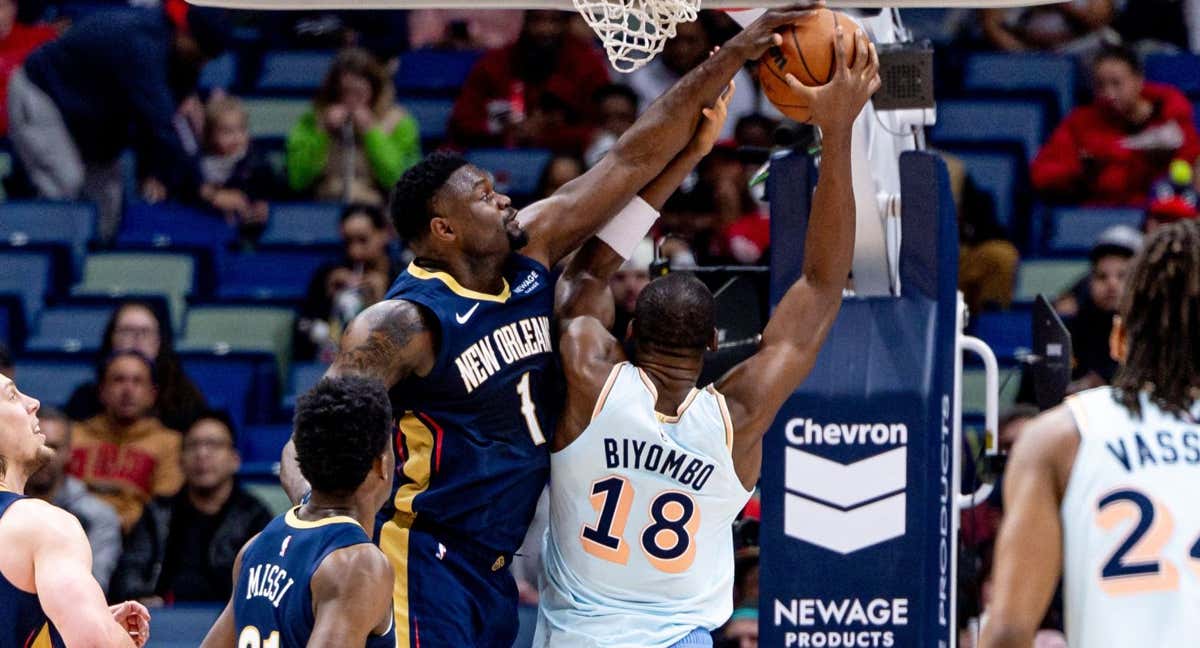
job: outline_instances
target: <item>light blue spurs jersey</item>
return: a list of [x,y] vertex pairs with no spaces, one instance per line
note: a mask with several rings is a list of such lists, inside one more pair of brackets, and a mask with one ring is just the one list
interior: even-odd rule
[[740,483],[730,454],[733,431],[724,397],[711,386],[693,390],[673,417],[656,412],[657,390],[643,371],[629,363],[620,363],[611,372],[585,431],[566,448],[551,455],[550,524],[546,537],[539,614],[534,646],[655,648],[672,646],[698,629],[711,630],[723,624],[732,613],[733,549],[730,526],[751,495]]

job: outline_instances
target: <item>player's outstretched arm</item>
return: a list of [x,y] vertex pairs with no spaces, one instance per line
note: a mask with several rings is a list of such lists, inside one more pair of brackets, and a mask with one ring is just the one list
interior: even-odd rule
[[523,253],[551,267],[594,234],[656,176],[683,149],[694,133],[703,108],[712,104],[745,62],[757,59],[770,47],[783,42],[775,30],[794,21],[819,3],[807,2],[783,9],[769,11],[725,44],[721,50],[687,74],[647,109],[598,164],[578,178],[566,184],[550,197],[523,209],[518,216],[530,239]]
[[234,587],[234,594],[205,637],[200,648],[236,648],[237,638],[234,611],[234,597],[236,593],[237,582],[240,575],[243,556],[247,547],[258,537],[257,533],[241,548],[236,556],[232,572],[232,576]]
[[[386,300],[370,306],[353,319],[343,334],[339,353],[325,375],[334,376],[353,374],[377,378],[390,388],[411,374],[426,375],[432,368],[436,359],[436,343],[437,325],[420,306],[404,300]],[[310,489],[300,472],[291,440],[283,448],[280,467],[280,483],[293,503],[297,503]]]
[[39,502],[29,502],[40,509],[31,515],[28,511],[21,518],[28,521],[22,533],[33,547],[33,576],[40,604],[67,646],[85,648],[139,648],[145,644],[149,633],[149,614],[141,604],[125,603],[110,608],[98,583],[91,575],[91,551],[85,533],[75,517],[58,508]]
[[1014,448],[1005,472],[1004,489],[1005,514],[995,548],[993,576],[994,592],[987,619],[982,631],[981,648],[1027,648],[1033,644],[1036,633],[1053,596],[1062,568],[1062,531],[1059,509],[1079,441],[1074,420],[1064,404],[1035,419],[1026,427]]
[[307,648],[336,648],[365,645],[369,635],[385,635],[393,623],[393,570],[387,558],[372,544],[361,544],[337,550],[324,559],[313,576],[311,584],[315,615],[314,626]]
[[[761,439],[784,402],[810,372],[837,313],[852,264],[856,217],[851,168],[851,133],[854,120],[879,84],[877,54],[864,35],[850,41],[838,27],[834,78],[821,88],[806,88],[788,74],[789,86],[810,105],[813,122],[822,129],[822,160],[809,223],[801,278],[786,292],[766,326],[758,352],[723,376],[716,387],[726,396],[734,426],[733,456],[738,475],[748,489],[758,481],[761,465]],[[845,47],[857,47],[854,67],[846,67]]]

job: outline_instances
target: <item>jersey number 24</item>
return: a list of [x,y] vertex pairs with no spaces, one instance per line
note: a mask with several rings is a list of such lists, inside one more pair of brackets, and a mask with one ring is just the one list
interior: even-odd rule
[[[638,537],[641,548],[648,561],[658,570],[670,573],[679,573],[688,569],[694,561],[696,552],[695,535],[700,525],[700,514],[694,499],[682,491],[668,490],[658,493],[651,501],[648,512],[649,522],[641,531]],[[635,490],[625,477],[613,475],[593,482],[590,494],[591,505],[600,515],[594,525],[583,525],[580,536],[584,550],[599,558],[622,565],[627,564],[630,550],[623,536]]]
[[[1100,499],[1097,505],[1097,524],[1105,530],[1111,529],[1131,518],[1136,520],[1127,536],[1101,567],[1100,584],[1102,589],[1112,595],[1133,594],[1156,591],[1175,590],[1179,582],[1179,570],[1173,562],[1162,556],[1162,551],[1172,537],[1174,530],[1174,519],[1169,509],[1152,499],[1142,491],[1132,488],[1121,488],[1108,493]],[[1200,538],[1190,546],[1188,562],[1193,572],[1200,578]]]

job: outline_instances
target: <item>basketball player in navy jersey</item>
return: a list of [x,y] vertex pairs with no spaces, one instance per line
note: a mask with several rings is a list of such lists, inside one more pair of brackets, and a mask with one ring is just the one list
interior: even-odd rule
[[377,380],[354,376],[326,378],[297,400],[294,438],[300,470],[313,489],[308,501],[276,518],[241,550],[234,567],[234,590],[231,600],[202,644],[202,648],[257,648],[348,647],[395,648],[392,598],[393,576],[391,565],[369,536],[376,513],[390,495],[395,466],[390,440],[391,410],[386,388]]
[[109,608],[99,585],[91,574],[92,551],[77,519],[65,511],[40,500],[22,495],[27,479],[54,456],[38,428],[39,401],[20,392],[12,380],[0,374],[0,548],[0,648],[50,647],[52,634],[55,645],[113,648],[142,647],[149,637],[149,613],[140,603],[128,602]]
[[[394,188],[390,208],[393,224],[417,256],[382,301],[363,312],[349,325],[329,375],[361,374],[376,377],[392,388],[393,409],[399,422],[395,445],[400,468],[397,492],[383,519],[378,541],[394,566],[398,646],[511,646],[517,630],[515,582],[507,568],[527,529],[548,474],[547,436],[555,430],[561,378],[556,368],[550,324],[554,290],[549,269],[595,234],[621,250],[642,238],[657,214],[645,204],[624,218],[626,205],[682,151],[694,134],[703,107],[711,106],[737,71],[783,39],[773,30],[800,18],[805,6],[766,13],[652,104],[596,166],[549,197],[516,213],[507,197],[498,193],[487,174],[454,155],[435,154],[408,170]],[[295,502],[310,488],[297,469],[291,443],[282,457],[281,482]]]

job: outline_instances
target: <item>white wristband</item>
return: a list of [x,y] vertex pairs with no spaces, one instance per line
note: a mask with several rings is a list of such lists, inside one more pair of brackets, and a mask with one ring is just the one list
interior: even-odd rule
[[597,237],[608,245],[623,258],[628,259],[635,251],[638,244],[647,234],[659,217],[659,212],[639,196],[635,197],[616,215],[597,232]]

